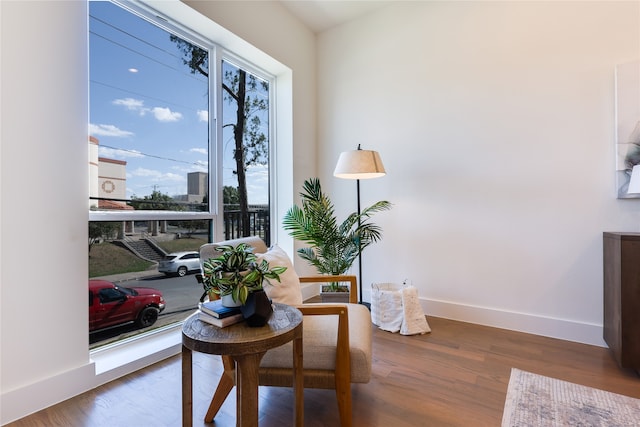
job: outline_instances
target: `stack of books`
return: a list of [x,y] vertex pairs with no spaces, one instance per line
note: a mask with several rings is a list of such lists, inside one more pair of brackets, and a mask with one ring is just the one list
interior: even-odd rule
[[203,302],[199,304],[199,309],[198,318],[202,321],[221,328],[240,322],[244,320],[243,316],[239,307],[227,307],[223,306],[221,301],[219,298],[218,300]]

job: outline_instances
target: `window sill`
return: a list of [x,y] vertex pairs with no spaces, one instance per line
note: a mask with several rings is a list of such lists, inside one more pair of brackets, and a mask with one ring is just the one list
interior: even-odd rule
[[108,373],[120,375],[129,373],[179,353],[181,349],[182,337],[181,333],[182,323],[178,323],[163,327],[146,334],[140,335],[99,348],[90,352],[90,359],[94,363],[96,376],[104,375]]

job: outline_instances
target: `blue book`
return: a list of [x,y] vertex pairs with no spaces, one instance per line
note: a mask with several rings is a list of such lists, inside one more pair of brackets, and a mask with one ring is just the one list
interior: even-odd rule
[[231,316],[242,312],[239,307],[227,307],[223,306],[221,301],[219,298],[218,300],[210,301],[203,302],[199,304],[199,309],[203,312],[217,318],[223,318]]
[[202,321],[217,327],[222,328],[244,321],[243,313],[240,313],[223,318],[217,318],[210,315],[201,311],[198,314],[198,318]]

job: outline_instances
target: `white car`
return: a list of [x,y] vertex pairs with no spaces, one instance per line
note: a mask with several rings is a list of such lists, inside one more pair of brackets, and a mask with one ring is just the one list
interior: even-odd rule
[[168,276],[175,275],[182,277],[191,272],[201,272],[199,251],[190,251],[188,252],[177,252],[168,254],[159,262],[158,271]]

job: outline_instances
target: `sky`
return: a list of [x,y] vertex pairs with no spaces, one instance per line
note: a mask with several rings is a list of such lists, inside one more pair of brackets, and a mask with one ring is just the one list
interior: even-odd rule
[[[99,140],[99,156],[126,161],[127,198],[148,196],[155,190],[171,196],[187,194],[187,173],[192,172],[207,172],[209,127],[208,112],[208,78],[200,74],[192,74],[182,60],[182,54],[169,38],[169,33],[109,2],[90,2],[90,121],[89,134]],[[250,204],[268,203],[267,167],[254,167],[247,170],[249,199]],[[224,145],[223,167],[224,185],[238,186],[233,171],[233,142],[229,131],[223,137]],[[235,105],[224,104],[223,116],[235,115]]]

